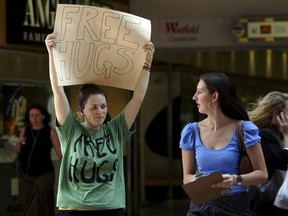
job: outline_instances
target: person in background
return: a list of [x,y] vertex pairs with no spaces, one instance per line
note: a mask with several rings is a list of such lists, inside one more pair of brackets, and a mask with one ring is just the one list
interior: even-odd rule
[[60,169],[57,202],[59,209],[58,215],[65,216],[75,215],[88,216],[124,216],[126,203],[125,198],[125,189],[123,157],[123,145],[130,137],[135,132],[136,126],[134,122],[137,116],[144,98],[148,86],[153,55],[154,53],[154,45],[149,41],[144,47],[146,54],[146,58],[143,69],[137,82],[132,97],[125,107],[120,113],[105,124],[103,124],[106,118],[108,111],[106,93],[94,84],[84,84],[81,88],[78,99],[78,107],[84,118],[84,123],[79,122],[73,115],[67,98],[65,94],[63,86],[58,86],[58,82],[55,64],[53,58],[53,50],[56,38],[52,33],[46,37],[46,46],[49,54],[50,70],[50,79],[55,101],[55,106],[57,121],[56,127],[60,140],[63,157]]
[[22,215],[27,216],[55,216],[55,201],[54,197],[55,171],[51,156],[51,149],[54,148],[57,155],[61,160],[62,156],[59,140],[55,128],[49,127],[50,116],[46,109],[41,104],[33,104],[28,109],[26,116],[26,125],[20,133],[18,141],[15,147],[15,151],[18,155],[20,166],[22,172],[23,188],[25,195],[25,207]]
[[259,187],[259,192],[260,194],[252,200],[252,215],[257,216],[271,216],[288,215],[288,210],[284,210],[276,207],[273,203],[277,193],[283,181],[283,175],[280,170],[287,171],[288,159],[288,150],[284,147],[288,148],[288,94],[278,91],[273,91],[257,99],[257,103],[252,103],[252,109],[248,113],[250,120],[258,126],[260,131],[261,141],[262,148],[268,172],[268,182],[262,185],[254,186],[252,187]]
[[[247,190],[248,185],[258,184],[267,181],[267,172],[258,134],[258,128],[250,121],[245,108],[240,99],[235,89],[226,74],[217,72],[211,72],[200,76],[196,91],[192,99],[196,102],[199,113],[206,114],[206,118],[199,122],[195,122],[186,124],[181,132],[180,145],[182,151],[183,183],[186,184],[195,180],[195,173],[192,168],[197,164],[197,173],[202,173],[205,175],[218,171],[222,173],[224,180],[210,186],[213,188],[222,188],[231,189],[229,192],[217,198],[200,205],[195,204],[191,201],[189,210],[187,216],[197,215],[232,216],[230,215],[241,216],[250,215],[250,211],[249,200]],[[242,174],[239,173],[239,166],[240,152],[235,131],[238,120],[243,120],[244,128],[244,143],[253,167],[252,173]]]

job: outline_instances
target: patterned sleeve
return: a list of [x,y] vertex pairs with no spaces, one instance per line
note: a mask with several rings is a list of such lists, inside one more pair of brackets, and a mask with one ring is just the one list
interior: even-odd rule
[[249,121],[245,121],[244,124],[244,141],[246,148],[248,148],[256,144],[261,142],[261,137],[259,135],[259,130],[258,128],[253,122]]
[[186,150],[194,150],[195,146],[194,142],[195,138],[194,130],[193,129],[193,125],[192,123],[188,123],[182,130],[181,134],[180,143],[180,148]]

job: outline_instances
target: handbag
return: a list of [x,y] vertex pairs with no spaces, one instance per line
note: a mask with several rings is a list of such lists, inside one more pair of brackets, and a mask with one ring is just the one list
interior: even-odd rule
[[280,187],[281,187],[283,181],[283,177],[282,170],[278,170],[277,168],[273,174],[272,178],[266,182],[261,184],[254,185],[250,185],[249,188],[249,197],[251,201],[256,202],[260,202],[273,203],[274,200]]
[[282,209],[284,209],[288,210],[288,169],[285,174],[284,182],[282,184],[276,196],[274,201],[274,205]]
[[241,120],[239,120],[237,124],[236,129],[237,140],[240,151],[240,155],[239,168],[240,174],[245,174],[249,173],[253,171],[253,169],[249,156],[247,155],[246,148],[244,144],[244,142],[243,125]]

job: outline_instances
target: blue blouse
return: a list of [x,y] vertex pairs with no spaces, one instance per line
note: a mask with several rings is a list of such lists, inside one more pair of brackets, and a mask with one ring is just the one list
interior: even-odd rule
[[[205,147],[201,141],[197,122],[189,123],[183,128],[181,133],[180,148],[186,150],[194,151],[198,168],[198,170],[203,172],[205,174],[209,174],[213,172],[218,171],[224,174],[239,174],[239,164],[240,150],[237,141],[236,130],[233,134],[232,138],[226,146],[221,149],[214,150],[209,148]],[[248,148],[260,142],[259,129],[253,122],[249,121],[244,122],[244,143],[247,149]],[[247,187],[243,186],[232,186],[231,192],[245,191]]]

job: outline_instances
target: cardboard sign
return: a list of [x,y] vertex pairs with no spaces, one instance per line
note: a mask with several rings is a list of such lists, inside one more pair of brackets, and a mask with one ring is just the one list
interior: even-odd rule
[[146,19],[130,14],[109,9],[83,5],[62,4],[58,4],[57,7],[54,33],[57,38],[54,53],[54,59],[60,86],[88,83],[93,83],[101,85],[117,87],[130,90],[134,90],[135,85],[142,70],[146,55],[143,46],[150,40],[151,32],[151,21]]

